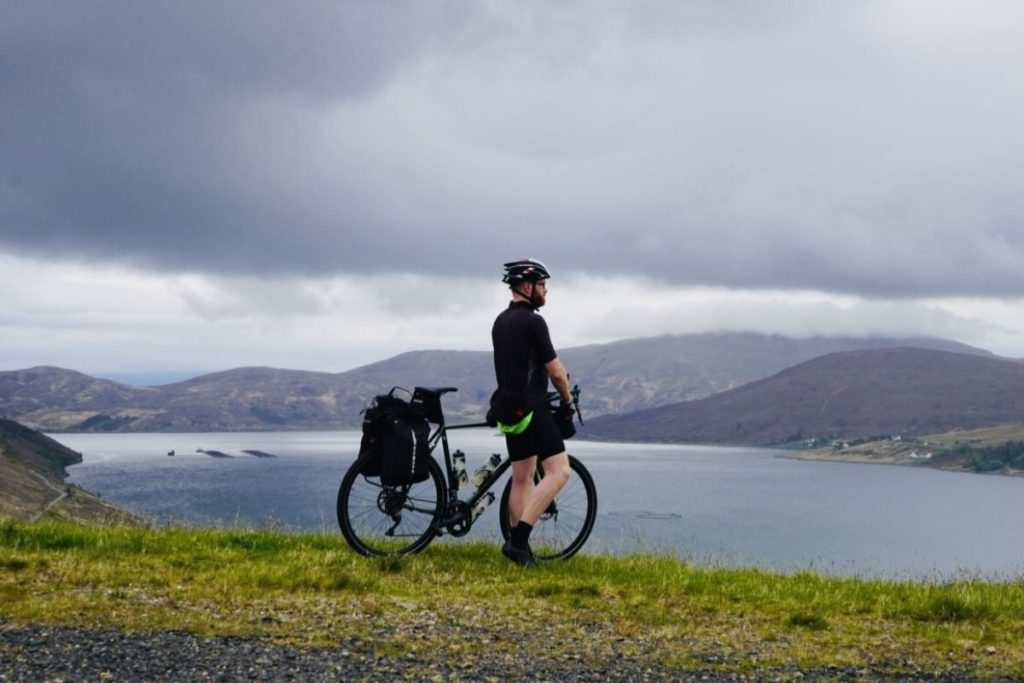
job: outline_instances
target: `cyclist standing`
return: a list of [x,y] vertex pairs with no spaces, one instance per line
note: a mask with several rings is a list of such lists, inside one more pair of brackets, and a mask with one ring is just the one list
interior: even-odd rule
[[[559,429],[546,403],[549,379],[561,397],[563,409],[571,418],[569,376],[554,350],[545,320],[535,311],[545,304],[549,274],[543,263],[533,258],[504,263],[503,282],[509,285],[512,295],[511,303],[496,319],[492,328],[495,371],[498,387],[491,399],[491,414],[506,437],[506,443],[512,464],[512,483],[509,500],[511,535],[501,550],[505,556],[520,565],[531,566],[537,564],[528,541],[534,525],[568,481],[571,472],[567,452]],[[534,486],[534,478],[538,462],[543,462],[544,477]]]

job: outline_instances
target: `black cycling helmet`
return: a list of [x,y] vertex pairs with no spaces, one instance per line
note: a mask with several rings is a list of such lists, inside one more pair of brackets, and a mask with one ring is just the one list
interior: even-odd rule
[[544,264],[538,260],[529,258],[509,262],[504,264],[504,274],[502,280],[505,283],[513,287],[518,284],[524,282],[534,282],[549,279],[551,276]]

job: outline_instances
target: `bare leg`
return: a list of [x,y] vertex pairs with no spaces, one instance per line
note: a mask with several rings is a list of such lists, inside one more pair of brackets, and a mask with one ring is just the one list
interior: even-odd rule
[[[525,504],[518,518],[513,515],[513,522],[523,521],[533,526],[568,481],[571,473],[567,451],[545,459],[543,464],[544,476],[540,481],[525,498]],[[513,489],[510,493],[510,511],[512,508],[512,495],[515,491],[516,483],[513,477]],[[531,458],[528,462],[535,462],[535,458]],[[532,472],[529,480],[532,484]]]
[[512,462],[512,484],[509,497],[509,506],[510,526],[514,527],[520,520],[527,503],[534,489],[534,480],[537,458],[533,457],[525,460]]

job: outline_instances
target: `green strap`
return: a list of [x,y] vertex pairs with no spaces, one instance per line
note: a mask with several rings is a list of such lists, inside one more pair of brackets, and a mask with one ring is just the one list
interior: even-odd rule
[[531,410],[524,418],[514,425],[507,425],[501,422],[497,422],[497,426],[500,432],[507,435],[516,435],[520,434],[528,428],[532,420],[533,414]]

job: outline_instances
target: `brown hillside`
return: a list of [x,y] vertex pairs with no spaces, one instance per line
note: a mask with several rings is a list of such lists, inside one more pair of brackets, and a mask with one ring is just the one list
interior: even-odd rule
[[0,419],[0,517],[34,520],[46,515],[59,518],[95,522],[133,523],[138,520],[126,512],[77,487],[64,484],[64,467],[81,462],[81,455],[46,436],[12,421]]
[[11,420],[0,419],[0,440],[4,445],[5,452],[11,457],[16,457],[34,470],[44,473],[51,473],[59,477],[64,475],[66,467],[83,462],[81,454],[38,432]]
[[806,438],[830,435],[836,438],[850,439],[880,434],[916,435],[962,428],[967,429],[1018,421],[1024,417],[1024,367],[1020,363],[988,357],[913,348],[898,348],[835,353],[792,367],[773,376],[708,398],[639,412],[595,419],[587,423],[587,434],[607,438],[644,441],[765,445],[787,443]]

